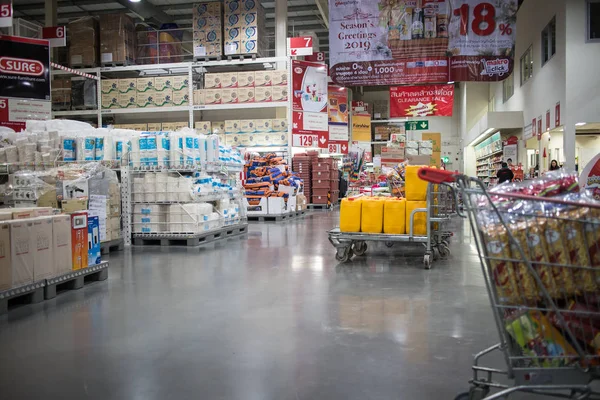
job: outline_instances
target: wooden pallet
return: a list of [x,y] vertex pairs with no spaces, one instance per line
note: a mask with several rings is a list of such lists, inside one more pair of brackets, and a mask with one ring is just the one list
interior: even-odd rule
[[308,204],[307,207],[308,209],[317,210],[326,210],[332,208],[332,205],[330,204]]
[[242,235],[247,233],[247,224],[238,224],[236,225],[226,226],[222,228],[204,233],[194,234],[133,234],[133,246],[181,246],[194,247],[202,245],[226,238]]
[[131,61],[123,61],[119,62],[103,62],[101,63],[102,67],[116,67],[131,66],[136,64]]
[[291,213],[279,215],[255,215],[247,217],[249,221],[268,222],[279,222],[286,221],[306,215],[307,211],[303,209],[302,211],[298,211]]
[[56,297],[58,293],[68,290],[77,290],[82,288],[87,283],[97,281],[102,281],[108,279],[108,269],[109,263],[105,261],[97,265],[78,270],[72,271],[66,274],[51,279],[47,279],[43,291],[44,299],[48,300]]
[[85,64],[79,64],[75,65],[71,65],[70,68],[77,69],[82,69],[97,68],[97,65]]
[[230,54],[232,55],[227,55],[226,58],[229,61],[238,60],[242,61],[247,60],[253,60],[257,59],[258,55],[256,54]]
[[105,242],[101,242],[101,254],[104,255],[109,254],[112,250],[112,252],[117,251],[123,251],[124,249],[124,242],[123,238],[122,238],[114,240]]
[[54,112],[59,111],[71,111],[71,106],[65,106],[53,105],[52,107],[52,111]]
[[10,306],[12,306],[16,303],[23,304],[34,304],[42,302],[44,299],[44,288],[46,283],[45,279],[40,281],[19,286],[8,290],[0,291],[0,315],[7,313]]
[[72,110],[77,111],[97,110],[97,107],[89,106],[72,106]]
[[201,56],[199,57],[194,57],[194,61],[197,62],[204,62],[215,61],[219,61],[223,60],[223,56]]

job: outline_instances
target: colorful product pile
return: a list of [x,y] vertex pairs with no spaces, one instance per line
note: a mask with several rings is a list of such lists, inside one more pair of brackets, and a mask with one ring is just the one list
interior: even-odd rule
[[226,0],[224,14],[225,55],[235,55],[239,54],[243,55],[252,54],[262,57],[268,44],[265,28],[265,12],[259,0]]
[[206,2],[194,4],[193,9],[193,39],[194,57],[218,57],[223,55],[223,41],[222,6],[221,2]]

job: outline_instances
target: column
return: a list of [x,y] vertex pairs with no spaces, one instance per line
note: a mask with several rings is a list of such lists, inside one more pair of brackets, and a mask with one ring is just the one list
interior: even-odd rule
[[[576,125],[577,121],[573,121],[569,116],[568,107],[561,105],[561,114],[566,117],[565,119],[563,137],[563,145],[565,162],[564,165],[565,169],[570,170],[575,170],[576,144]],[[579,164],[579,171],[580,173],[585,166]]]
[[45,0],[45,25],[46,27],[55,26],[57,25],[57,1],[59,0]]
[[474,158],[474,153],[470,154],[467,154],[466,146],[469,144],[467,140],[468,133],[467,124],[467,82],[462,82],[459,87],[460,93],[460,116],[459,129],[460,133],[459,146],[459,150],[462,155],[463,166],[462,164],[462,172],[466,173],[471,170],[475,170],[475,167],[468,168],[470,163],[475,163]]
[[275,57],[282,57],[286,56],[287,52],[287,20],[288,8],[287,1],[283,0],[275,0]]

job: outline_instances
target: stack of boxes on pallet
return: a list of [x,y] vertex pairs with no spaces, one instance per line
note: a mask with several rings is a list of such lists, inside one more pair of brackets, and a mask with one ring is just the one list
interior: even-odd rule
[[247,103],[283,102],[288,100],[288,71],[284,69],[279,70],[270,70],[235,72],[219,73],[208,73],[204,75],[204,89],[194,90],[194,105],[238,104]]
[[78,68],[95,67],[99,65],[98,51],[99,39],[99,34],[98,21],[92,17],[84,17],[69,23],[67,29],[69,40],[69,56],[70,66],[74,68]]
[[255,55],[262,57],[268,45],[266,34],[265,13],[263,8],[259,0],[226,0],[224,13],[225,37],[225,55]]
[[102,109],[120,109],[177,106],[187,106],[189,103],[189,82],[188,75],[179,75],[177,76],[151,77],[136,78],[106,79],[102,80],[101,89],[102,94],[101,99]]
[[333,205],[337,203],[339,199],[339,172],[335,167],[333,158],[318,158],[312,160],[312,204],[328,204],[330,201]]
[[223,29],[222,22],[222,7],[220,2],[207,2],[194,4],[193,9],[193,51],[195,57],[219,57],[223,55],[223,40],[222,33]]
[[132,18],[124,14],[105,14],[100,16],[100,56],[102,64],[117,65],[131,65],[135,63],[136,41],[136,31],[135,24]]
[[304,184],[304,193],[306,197],[310,201],[312,194],[312,159],[316,159],[318,156],[318,152],[310,152],[297,154],[293,156],[292,163],[292,168],[295,173],[303,180]]
[[0,211],[0,276],[0,291],[9,289],[63,275],[72,271],[101,263],[98,217],[88,217],[87,212],[74,212],[69,214],[53,215],[53,209],[49,207],[38,207],[36,208],[27,208],[7,209]]

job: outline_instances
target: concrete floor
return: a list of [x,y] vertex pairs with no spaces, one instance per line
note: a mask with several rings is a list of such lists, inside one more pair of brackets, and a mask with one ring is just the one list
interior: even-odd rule
[[453,254],[449,261],[437,262],[431,271],[422,270],[422,249],[371,247],[366,256],[344,265],[337,265],[325,231],[337,223],[338,214],[323,212],[282,224],[251,224],[247,240],[238,238],[199,249],[140,248],[111,255],[109,282],[97,283],[37,305],[21,307],[0,318],[0,399],[206,399],[283,400],[450,399],[467,388],[473,354],[498,340],[476,253],[468,238],[458,237],[452,243]]

